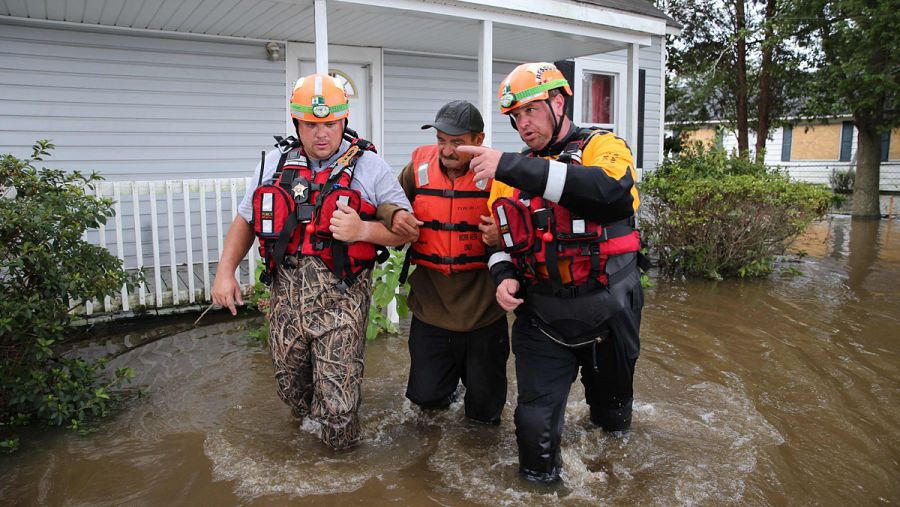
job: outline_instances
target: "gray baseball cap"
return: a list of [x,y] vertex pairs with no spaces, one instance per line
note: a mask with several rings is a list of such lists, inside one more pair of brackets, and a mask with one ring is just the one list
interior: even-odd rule
[[455,136],[464,134],[469,132],[476,133],[481,133],[484,129],[484,123],[481,115],[478,109],[472,104],[464,100],[457,100],[448,103],[441,107],[436,116],[434,122],[421,126],[422,129],[434,128],[447,134]]

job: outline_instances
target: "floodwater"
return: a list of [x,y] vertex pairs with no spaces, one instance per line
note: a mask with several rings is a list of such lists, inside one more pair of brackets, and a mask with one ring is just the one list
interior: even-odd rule
[[[563,483],[550,487],[532,485],[518,478],[513,424],[514,384],[499,428],[466,422],[459,402],[441,413],[420,413],[403,398],[408,361],[403,337],[382,338],[368,344],[362,411],[364,441],[351,451],[332,452],[319,443],[312,422],[299,427],[276,395],[270,361],[265,350],[246,346],[247,320],[210,325],[162,338],[119,355],[111,366],[131,366],[145,395],[133,400],[87,435],[61,431],[24,435],[20,452],[0,458],[0,499],[7,505],[536,505],[875,505],[900,503],[900,226],[896,221],[857,222],[838,217],[815,225],[794,247],[807,253],[799,262],[781,264],[779,273],[766,280],[660,280],[647,292],[641,354],[636,371],[636,404],[632,431],[624,436],[607,435],[589,426],[581,385],[576,381],[569,399],[563,446]],[[120,350],[137,339],[132,336],[93,343],[91,352]]]

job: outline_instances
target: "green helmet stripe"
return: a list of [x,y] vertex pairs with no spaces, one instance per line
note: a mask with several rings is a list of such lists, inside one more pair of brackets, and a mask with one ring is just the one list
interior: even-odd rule
[[558,79],[556,80],[547,82],[514,94],[515,100],[517,102],[539,94],[548,90],[565,86],[568,86],[568,82],[564,79]]
[[[291,108],[292,112],[313,114],[313,107],[299,104],[291,103]],[[338,113],[349,109],[349,103],[341,104],[328,107],[331,113]]]

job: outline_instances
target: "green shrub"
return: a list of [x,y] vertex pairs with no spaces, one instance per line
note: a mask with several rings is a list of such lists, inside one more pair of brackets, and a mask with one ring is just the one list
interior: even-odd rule
[[837,194],[852,194],[855,180],[855,169],[841,170],[834,168],[829,177],[829,182],[833,191]]
[[[123,284],[132,286],[140,279],[123,271],[121,261],[105,249],[83,240],[86,229],[97,227],[113,215],[112,201],[87,195],[84,186],[97,182],[101,177],[44,168],[36,169],[33,164],[49,154],[54,146],[44,139],[34,144],[31,158],[21,159],[5,153],[0,160],[0,269],[0,424],[9,425],[36,422],[80,428],[89,417],[105,415],[110,407],[110,388],[130,378],[131,370],[122,367],[105,380],[104,362],[59,356],[59,346],[65,341],[72,311],[83,303],[71,302],[100,299],[119,291]],[[8,450],[16,448],[14,438],[0,440],[0,447]]]
[[749,159],[728,155],[721,149],[704,147],[697,144],[682,152],[679,158],[666,160],[657,171],[649,174],[640,186],[643,201],[641,225],[646,239],[657,253],[661,270],[669,274],[677,272],[714,278],[760,276],[769,274],[772,270],[775,257],[783,253],[789,241],[800,233],[814,220],[824,215],[830,203],[831,192],[824,186],[792,181],[786,174]]

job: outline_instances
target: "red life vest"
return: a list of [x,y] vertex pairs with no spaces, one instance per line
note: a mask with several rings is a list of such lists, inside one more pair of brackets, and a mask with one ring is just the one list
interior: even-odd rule
[[376,260],[381,260],[386,250],[371,243],[358,241],[350,244],[334,239],[330,230],[330,220],[340,201],[355,210],[363,220],[374,220],[376,207],[363,199],[358,191],[350,188],[355,165],[365,150],[376,152],[371,142],[345,135],[351,146],[327,168],[315,173],[309,167],[303,147],[292,136],[286,139],[276,138],[282,154],[272,179],[256,187],[252,202],[254,232],[259,239],[259,250],[266,267],[259,280],[269,285],[273,273],[282,265],[285,255],[297,253],[319,257],[340,281],[339,286],[345,288],[350,286],[364,269],[372,267]]
[[412,154],[412,166],[414,170],[416,186],[414,193],[413,210],[416,217],[425,223],[419,228],[419,238],[410,248],[411,262],[449,275],[455,272],[485,269],[487,258],[485,247],[478,225],[487,208],[486,204],[490,191],[490,181],[474,182],[474,171],[468,171],[452,181],[440,168],[438,145],[418,147]]
[[[499,198],[492,204],[492,211],[498,228],[500,247],[510,255],[513,262],[526,279],[533,284],[549,284],[553,293],[574,292],[582,288],[589,290],[599,287],[607,287],[618,280],[611,280],[606,271],[607,260],[612,256],[639,251],[641,247],[639,233],[634,228],[633,217],[628,219],[605,225],[581,218],[562,206],[538,196],[530,196],[516,188],[512,197]],[[575,140],[569,143],[556,160],[581,165],[581,151],[594,132],[585,128]]]

